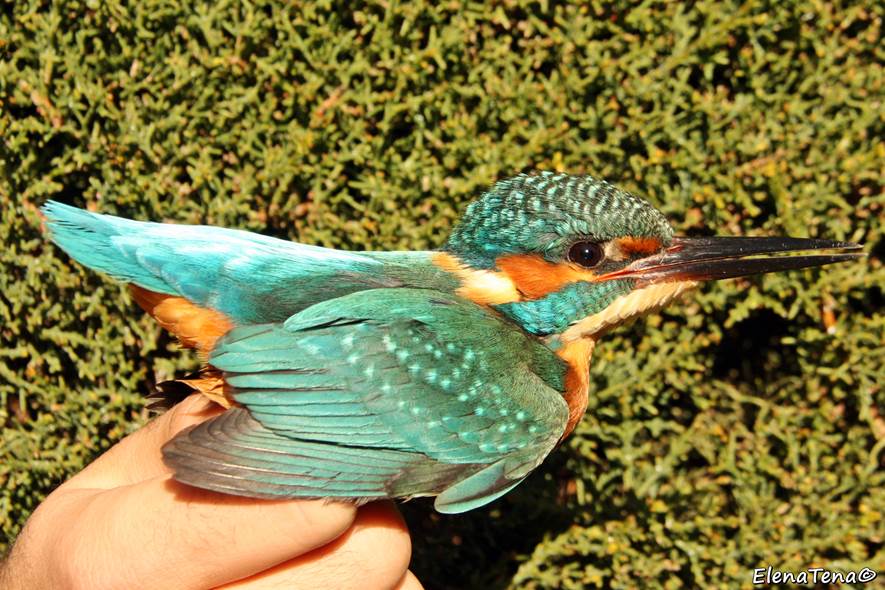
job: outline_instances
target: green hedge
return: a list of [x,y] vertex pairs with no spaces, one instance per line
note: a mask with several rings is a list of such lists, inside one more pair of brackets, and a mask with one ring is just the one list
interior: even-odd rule
[[882,236],[885,117],[881,2],[576,2],[500,0],[493,2],[197,2],[173,1],[5,2],[0,15],[0,266],[0,550],[13,538],[32,509],[51,489],[145,420],[141,396],[156,382],[197,365],[138,311],[122,288],[72,263],[41,237],[36,208],[49,198],[140,219],[216,224],[347,249],[422,249],[440,245],[465,203],[496,179],[534,168],[591,172],[651,198],[683,233],[816,236],[863,241],[872,255],[861,263],[712,285],[661,314],[614,333],[596,351],[589,413],[572,438],[523,486],[489,508],[458,517],[435,515],[425,500],[404,507],[415,538],[413,568],[428,588],[528,588],[749,586],[753,567],[885,568],[885,422]]

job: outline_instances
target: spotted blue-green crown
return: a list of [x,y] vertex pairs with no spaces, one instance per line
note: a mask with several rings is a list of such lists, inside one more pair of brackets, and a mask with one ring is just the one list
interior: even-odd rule
[[604,181],[585,175],[578,176],[551,172],[541,172],[534,174],[523,174],[498,182],[478,200],[470,205],[445,245],[446,249],[474,268],[493,268],[497,257],[509,254],[536,253],[551,261],[561,260],[569,247],[576,239],[586,238],[596,241],[604,241],[623,236],[657,237],[667,244],[674,234],[665,217],[644,199],[620,189]]

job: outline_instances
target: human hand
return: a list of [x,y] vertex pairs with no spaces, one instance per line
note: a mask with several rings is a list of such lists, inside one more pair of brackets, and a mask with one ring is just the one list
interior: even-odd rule
[[256,590],[276,588],[342,588],[416,590],[422,587],[408,569],[411,547],[407,528],[392,502],[377,502],[358,508],[350,504],[317,500],[264,501],[225,495],[186,486],[173,480],[161,457],[161,446],[179,431],[222,411],[202,396],[192,396],[119,443],[48,496],[29,519],[5,563],[0,568],[0,587],[10,590],[77,589],[101,590],[108,589]]

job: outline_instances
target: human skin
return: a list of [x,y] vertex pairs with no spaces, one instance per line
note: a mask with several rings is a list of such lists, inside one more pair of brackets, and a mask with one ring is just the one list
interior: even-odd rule
[[120,589],[247,590],[314,588],[417,590],[422,586],[408,570],[411,546],[407,528],[392,502],[376,502],[358,508],[349,503],[318,501],[270,501],[241,498],[193,488],[174,481],[161,459],[161,446],[179,431],[216,414],[221,410],[203,397],[192,396],[128,437],[50,494],[31,516],[0,571],[0,587],[8,590],[77,589],[103,590]]

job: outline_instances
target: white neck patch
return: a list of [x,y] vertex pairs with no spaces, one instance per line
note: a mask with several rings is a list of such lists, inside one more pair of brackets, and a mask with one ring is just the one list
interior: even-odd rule
[[561,334],[562,343],[566,343],[587,336],[593,336],[603,331],[616,326],[633,317],[656,309],[660,309],[685,292],[697,286],[697,281],[683,281],[653,284],[631,292],[616,299],[602,311],[587,317],[573,324]]

